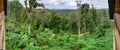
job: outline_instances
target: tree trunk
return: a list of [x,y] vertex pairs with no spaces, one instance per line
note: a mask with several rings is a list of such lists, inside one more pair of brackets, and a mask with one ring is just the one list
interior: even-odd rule
[[81,28],[80,23],[81,13],[80,9],[78,9],[79,13],[78,11],[78,20],[77,24],[78,28],[78,35],[79,37],[81,33],[81,29],[80,26]]
[[31,30],[30,23],[30,13],[28,13],[28,33],[30,36],[31,31],[30,28]]
[[80,36],[81,29],[80,26],[81,28],[80,24],[81,12],[81,8],[80,10],[81,6],[81,0],[77,1],[75,2],[77,2],[78,12],[78,17],[77,21],[78,33],[79,38]]
[[80,36],[80,21],[79,19],[77,26],[78,24],[78,36]]
[[30,28],[31,28],[29,23],[28,25],[28,32],[29,36],[31,32]]

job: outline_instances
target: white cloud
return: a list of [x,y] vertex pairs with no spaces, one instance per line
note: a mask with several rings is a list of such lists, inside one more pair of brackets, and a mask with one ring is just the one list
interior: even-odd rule
[[[53,9],[76,9],[77,8],[76,3],[75,1],[77,0],[36,0],[39,2],[43,2],[44,3],[46,8]],[[90,5],[93,4],[95,8],[99,9],[102,8],[108,8],[108,1],[106,0],[82,0],[82,3],[89,3]],[[19,0],[20,2],[20,3],[24,4],[24,0]]]
[[104,8],[108,8],[108,0],[82,0],[83,3],[86,3],[93,4],[95,8],[99,9]]
[[76,2],[70,1],[65,4],[71,6],[76,6]]

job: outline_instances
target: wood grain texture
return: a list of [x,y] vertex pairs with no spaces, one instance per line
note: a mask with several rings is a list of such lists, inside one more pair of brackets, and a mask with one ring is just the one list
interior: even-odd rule
[[5,0],[0,0],[0,12],[4,11],[4,2],[3,1]]
[[0,50],[5,50],[5,26],[4,23],[5,25],[4,20],[4,11],[3,11],[1,12],[0,13]]
[[4,20],[4,0],[0,0],[0,50],[5,50],[5,26],[4,23],[5,25]]
[[115,39],[114,44],[114,50],[120,50],[120,21],[119,23],[120,19],[120,14],[116,13],[114,15],[114,29],[115,27],[114,31],[115,29],[114,36],[114,41]]
[[115,0],[115,11],[116,13],[120,13],[120,0]]

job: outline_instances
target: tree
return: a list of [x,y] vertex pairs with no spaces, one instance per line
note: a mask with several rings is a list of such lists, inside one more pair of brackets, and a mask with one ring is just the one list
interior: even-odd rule
[[24,3],[25,1],[26,12],[28,16],[27,20],[28,22],[28,34],[30,34],[30,23],[32,19],[31,16],[32,12],[31,14],[32,10],[33,9],[34,9],[38,7],[42,7],[45,8],[43,3],[39,3],[35,0],[25,0]]
[[49,21],[49,28],[53,30],[54,33],[59,33],[60,29],[61,24],[62,26],[61,21],[61,16],[57,13],[52,13],[52,16]]
[[87,32],[88,27],[89,29],[89,24],[92,24],[90,22],[89,9],[89,4],[85,3],[81,5],[81,15],[82,13],[81,20],[82,24],[83,22],[82,27],[84,28],[81,28],[83,32]]
[[81,5],[81,13],[88,13],[89,9],[89,4],[85,3]]
[[69,14],[69,18],[67,16],[67,19],[69,19],[69,26],[69,30],[74,33],[78,33],[78,29],[77,25],[78,19],[77,21],[78,17],[78,14],[74,12],[70,12]]
[[21,21],[20,20],[19,18],[21,17],[22,8],[23,8],[21,4],[20,5],[19,1],[9,1],[8,4],[8,8],[7,6],[8,12],[7,11],[8,16],[9,16],[16,19],[17,21]]
[[78,36],[80,36],[80,31],[81,33],[80,29],[81,30],[80,26],[81,28],[80,24],[81,16],[81,0],[75,1],[77,2],[78,12],[79,10],[78,15],[78,20],[77,18],[78,22],[77,20],[78,32]]
[[90,9],[90,13],[92,14],[92,18],[94,22],[95,26],[95,27],[99,26],[99,20],[98,22],[99,19],[97,15],[96,9],[94,7],[92,3],[92,9]]

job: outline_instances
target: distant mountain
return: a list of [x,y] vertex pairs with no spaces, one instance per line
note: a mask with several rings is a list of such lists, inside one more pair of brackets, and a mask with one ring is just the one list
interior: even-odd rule
[[107,9],[96,9],[99,10],[109,10]]
[[68,13],[72,11],[76,11],[76,9],[51,9],[51,11],[57,12]]
[[[73,11],[77,11],[77,9],[49,9],[54,12],[58,12],[68,14],[68,13]],[[95,9],[99,11],[105,10],[109,10],[107,9]]]

